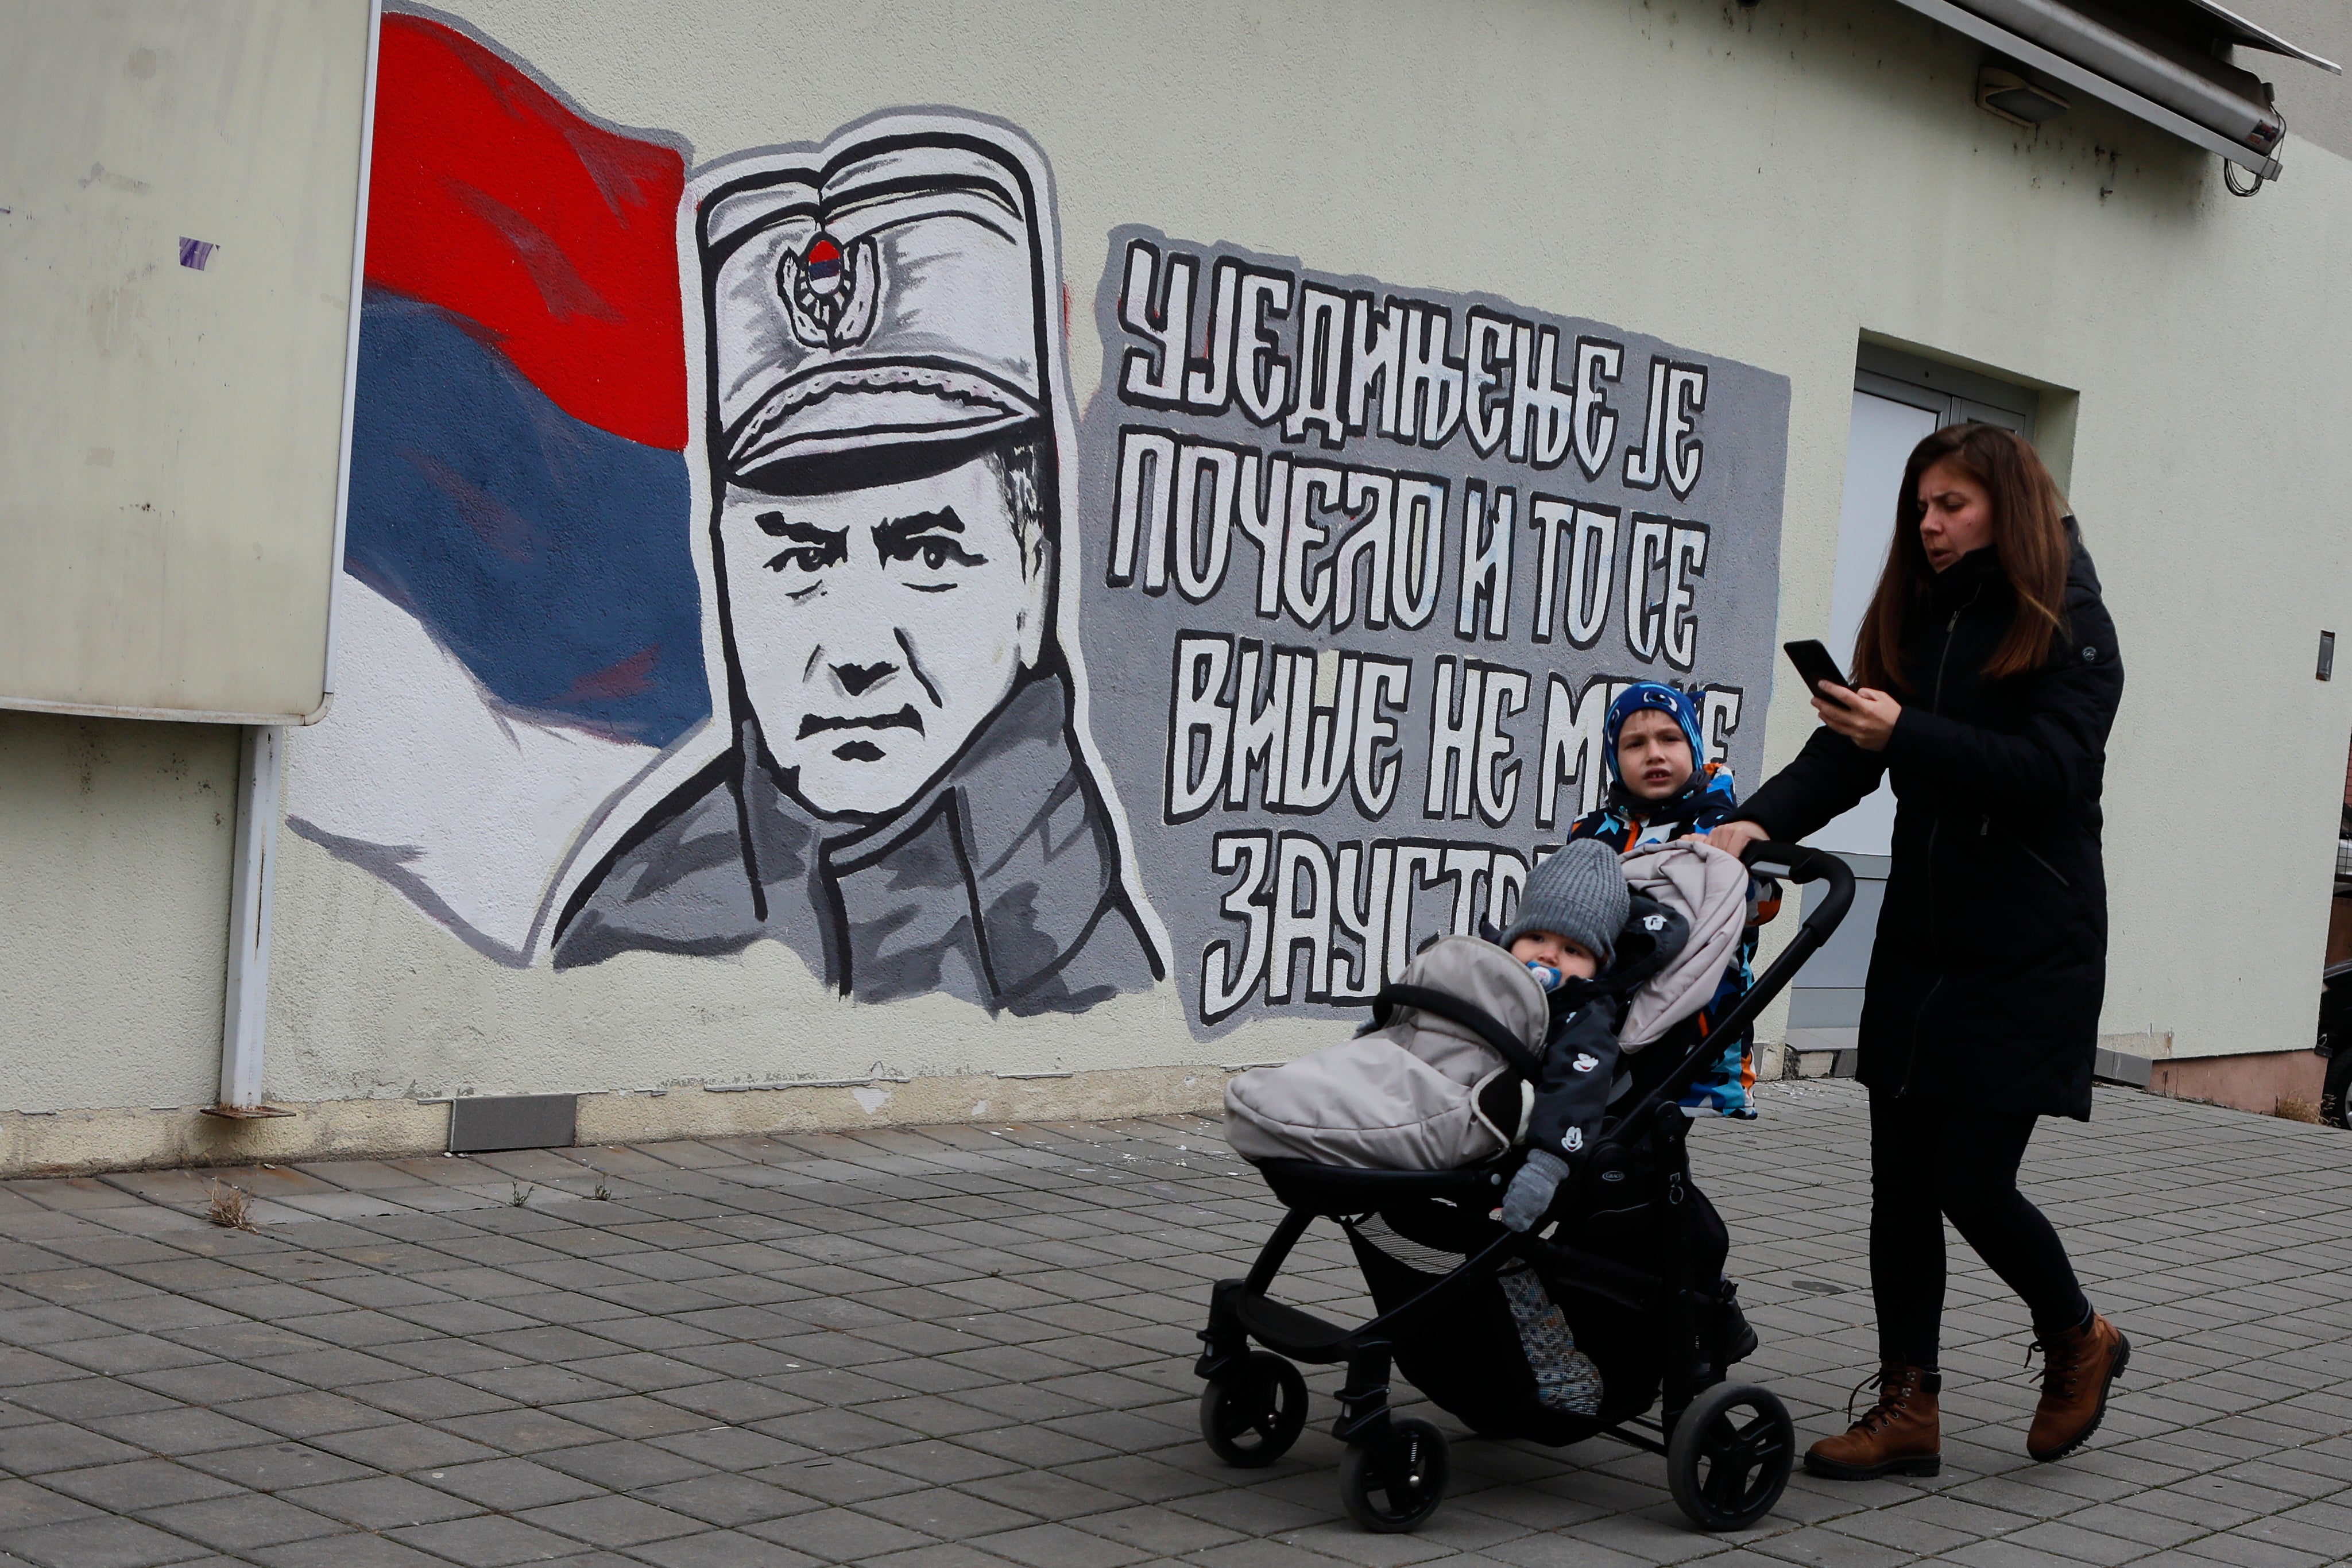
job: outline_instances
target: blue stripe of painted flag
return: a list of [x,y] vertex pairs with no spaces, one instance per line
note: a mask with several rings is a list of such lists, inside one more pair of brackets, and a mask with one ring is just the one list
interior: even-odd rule
[[700,598],[689,549],[689,493],[683,455],[625,440],[563,413],[509,361],[484,330],[456,313],[373,287],[363,298],[345,569],[409,611],[502,703],[528,716],[656,746],[666,745],[709,713],[699,629]]

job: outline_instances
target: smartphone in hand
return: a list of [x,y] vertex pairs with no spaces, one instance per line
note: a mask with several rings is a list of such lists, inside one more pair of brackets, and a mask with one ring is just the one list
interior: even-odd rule
[[1832,701],[1838,701],[1822,689],[1825,685],[1833,685],[1852,690],[1853,686],[1823,643],[1816,639],[1784,643],[1784,652],[1814,695]]

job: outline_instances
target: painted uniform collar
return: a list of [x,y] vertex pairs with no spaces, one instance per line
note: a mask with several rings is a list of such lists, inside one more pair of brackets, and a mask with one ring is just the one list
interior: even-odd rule
[[1030,676],[978,732],[948,775],[896,811],[870,823],[846,824],[816,817],[785,792],[762,763],[755,725],[744,724],[739,747],[747,856],[761,886],[799,885],[822,905],[838,904],[843,884],[892,876],[894,865],[941,875],[936,864],[916,868],[903,857],[953,854],[999,989],[1017,990],[1079,944],[1101,911],[1117,873],[1091,798],[1067,737],[1067,697],[1059,676]]

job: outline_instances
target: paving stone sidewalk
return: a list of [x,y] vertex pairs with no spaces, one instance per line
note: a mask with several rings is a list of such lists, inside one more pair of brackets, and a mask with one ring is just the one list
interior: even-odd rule
[[[1288,1459],[1265,1471],[1226,1470],[1198,1442],[1191,1362],[1211,1280],[1240,1272],[1277,1212],[1204,1120],[914,1129],[247,1169],[257,1233],[206,1224],[207,1174],[179,1171],[0,1184],[0,1555],[55,1568],[249,1563],[277,1568],[562,1563],[575,1568],[771,1568],[815,1563],[1098,1568],[1176,1560],[1210,1568],[1458,1563],[2116,1563],[2295,1568],[2352,1558],[2352,1135],[2105,1090],[2089,1126],[2044,1124],[2025,1174],[2068,1238],[2093,1298],[2134,1336],[2133,1371],[2094,1448],[2055,1467],[2027,1462],[2021,1435],[2035,1396],[2022,1311],[1957,1245],[1947,1334],[1946,1472],[1935,1480],[1842,1485],[1798,1479],[1763,1527],[1727,1539],[1692,1532],[1664,1495],[1663,1462],[1600,1439],[1565,1450],[1461,1438],[1450,1502],[1418,1536],[1367,1536],[1339,1514],[1330,1369],[1310,1369],[1312,1424]],[[1771,1085],[1758,1124],[1702,1124],[1694,1158],[1736,1238],[1733,1269],[1764,1345],[1744,1370],[1787,1397],[1807,1438],[1837,1427],[1848,1385],[1870,1367],[1864,1102],[1848,1083]],[[1343,1242],[1322,1227],[1285,1274],[1288,1298],[1335,1315],[1364,1307]]]

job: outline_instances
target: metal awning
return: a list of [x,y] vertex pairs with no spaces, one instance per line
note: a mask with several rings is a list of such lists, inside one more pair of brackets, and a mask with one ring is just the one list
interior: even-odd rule
[[2341,75],[2341,67],[2270,33],[2210,0],[2147,0],[2129,15],[2096,5],[2052,0],[1899,0],[1902,4],[1988,46],[2037,72],[2060,80],[2269,180],[2280,174],[2277,152],[2286,129],[2267,86],[2252,73],[2215,57],[2211,46],[2223,43],[2284,56]]

